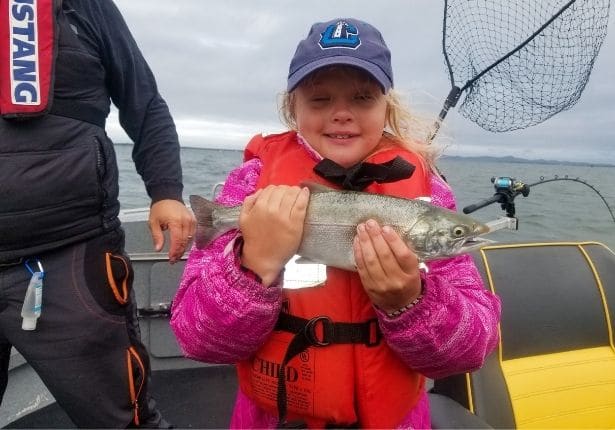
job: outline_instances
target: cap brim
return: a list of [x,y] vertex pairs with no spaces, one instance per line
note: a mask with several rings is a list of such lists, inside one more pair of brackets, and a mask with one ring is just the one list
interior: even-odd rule
[[384,73],[380,67],[372,63],[355,57],[343,56],[333,56],[317,60],[305,65],[297,70],[288,77],[287,86],[287,91],[290,92],[307,76],[311,73],[323,67],[334,65],[350,65],[364,70],[370,74],[381,85],[384,94],[392,87],[391,79]]

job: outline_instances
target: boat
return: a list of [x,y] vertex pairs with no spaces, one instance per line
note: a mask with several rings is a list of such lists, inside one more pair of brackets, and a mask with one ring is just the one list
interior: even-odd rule
[[[428,382],[433,428],[615,428],[615,252],[599,242],[560,241],[556,242],[501,243],[487,245],[472,254],[487,287],[502,297],[501,342],[480,370]],[[170,306],[186,259],[170,266],[164,253],[152,253],[149,231],[146,225],[147,209],[122,211],[121,216],[127,239],[126,247],[134,266],[134,283],[143,340],[150,353],[152,373],[151,392],[165,418],[179,428],[228,428],[237,385],[234,367],[197,362],[184,358],[169,327]],[[8,384],[0,410],[0,428],[75,428],[73,424],[29,365],[18,352],[12,351]],[[293,262],[285,272],[285,286],[302,287],[321,280],[324,272],[320,267],[299,267]],[[561,38],[566,53],[579,52],[592,65],[606,31],[606,25],[566,24],[565,28],[575,27],[603,33],[591,39],[598,48],[571,50],[567,39]],[[460,88],[454,85],[438,120],[436,132],[450,107],[454,107],[461,93],[494,66],[501,64],[499,60]],[[575,103],[588,78],[588,74],[579,74],[582,84],[570,85],[575,95],[566,107],[547,102],[549,91],[535,91],[544,97],[536,111],[552,105],[562,110]],[[448,33],[463,44],[459,31],[464,28],[475,39],[476,25],[465,24]],[[556,53],[555,69],[561,74],[562,63],[549,38],[541,38],[547,51]],[[459,56],[463,63],[476,68],[464,48]],[[525,41],[522,46],[528,46],[540,57],[541,51]],[[544,83],[539,79],[527,79],[523,84]],[[489,91],[472,91],[493,98]],[[491,19],[494,25],[501,26],[502,19]],[[501,105],[499,111],[513,118]],[[563,84],[570,84],[569,79],[558,79]],[[524,67],[531,75],[536,68]],[[562,11],[575,2],[568,1]],[[608,12],[599,16],[606,21]],[[503,20],[514,26],[515,20]],[[507,54],[502,59],[518,57]],[[453,73],[447,57],[452,82]],[[518,79],[518,73],[509,73]]]
[[[434,428],[514,428],[615,427],[615,347],[613,329],[615,322],[615,253],[599,242],[546,242],[542,243],[496,243],[487,245],[473,254],[486,286],[501,296],[503,305],[500,345],[479,371],[428,382],[432,407],[432,424]],[[127,238],[126,248],[132,259],[135,275],[134,282],[143,341],[150,351],[152,371],[152,394],[164,416],[178,428],[228,428],[237,388],[234,366],[203,363],[184,358],[169,327],[170,304],[182,273],[186,256],[177,264],[169,266],[166,254],[145,251],[152,245],[146,222],[148,212],[145,208],[122,211],[121,217]],[[8,385],[0,414],[0,426],[4,428],[75,428],[33,370],[17,351],[12,353]],[[324,279],[324,266],[291,263],[284,274],[287,287],[302,287]],[[502,226],[510,222],[501,220],[497,223]]]

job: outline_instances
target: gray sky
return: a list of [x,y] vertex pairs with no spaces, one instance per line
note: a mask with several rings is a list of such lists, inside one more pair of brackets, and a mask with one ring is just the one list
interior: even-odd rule
[[[443,0],[338,0],[334,1],[232,0],[221,2],[193,0],[153,1],[149,0],[115,0],[156,76],[160,91],[173,112],[182,146],[242,149],[253,134],[283,130],[278,115],[277,96],[284,89],[289,63],[298,41],[304,37],[312,23],[339,17],[353,17],[365,20],[379,28],[392,52],[395,86],[409,101],[411,107],[433,122],[439,112],[450,87],[441,47]],[[445,121],[446,130],[439,142],[447,146],[445,153],[451,155],[484,155],[615,163],[615,86],[609,76],[615,68],[615,19],[611,10],[609,30],[586,88],[577,104],[543,123],[523,130],[505,133],[488,132],[461,116],[454,107]],[[117,123],[114,111],[109,121],[108,133],[117,142],[128,141]]]

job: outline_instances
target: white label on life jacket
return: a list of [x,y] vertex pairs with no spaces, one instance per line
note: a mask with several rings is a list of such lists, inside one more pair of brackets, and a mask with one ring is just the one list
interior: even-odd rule
[[39,48],[37,9],[37,0],[9,0],[10,50],[10,62],[11,98],[13,104],[22,105],[40,105],[40,81]]

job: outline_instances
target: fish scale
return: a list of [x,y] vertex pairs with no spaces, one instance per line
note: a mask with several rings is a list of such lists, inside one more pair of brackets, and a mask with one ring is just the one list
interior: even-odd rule
[[[348,270],[356,270],[352,245],[358,224],[374,218],[380,225],[388,225],[397,231],[403,241],[414,250],[420,260],[425,261],[458,255],[476,249],[484,244],[487,240],[478,237],[490,231],[486,225],[466,215],[435,206],[422,200],[401,198],[355,191],[337,190],[315,185],[309,184],[311,194],[306,213],[303,236],[297,254],[302,257],[302,262],[319,263]],[[241,206],[225,207],[193,194],[190,198],[191,206],[197,219],[196,243],[198,247],[204,247],[214,239],[230,229],[237,229]]]

